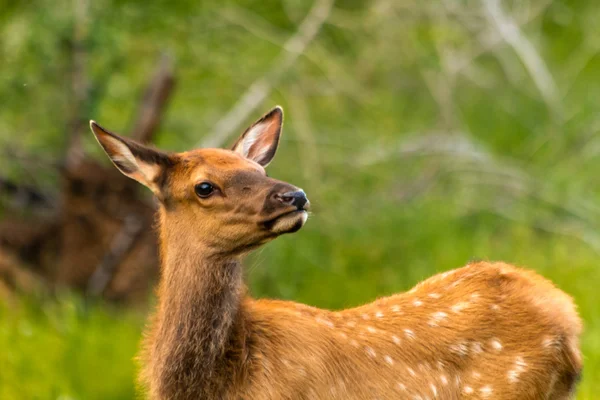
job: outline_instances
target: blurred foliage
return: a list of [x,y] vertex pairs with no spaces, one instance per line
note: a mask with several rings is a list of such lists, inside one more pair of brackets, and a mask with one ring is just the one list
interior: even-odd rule
[[140,315],[93,306],[89,307],[73,295],[65,295],[53,301],[45,302],[27,300],[10,309],[0,304],[0,342],[3,347],[0,357],[2,368],[0,375],[0,399],[58,399],[62,400],[77,399],[131,399],[135,397],[134,382],[133,378],[135,369],[134,356],[141,333],[142,319]]
[[[303,187],[314,205],[314,214],[302,232],[278,239],[246,262],[253,295],[297,300],[323,307],[340,308],[354,305],[407,288],[434,273],[460,266],[472,258],[499,259],[534,268],[574,296],[585,322],[585,372],[578,399],[593,399],[600,387],[600,312],[595,291],[600,282],[598,259],[600,251],[600,134],[600,48],[599,9],[593,0],[545,0],[503,1],[500,16],[492,1],[339,0],[317,38],[273,90],[262,111],[279,102],[286,110],[285,132],[270,174]],[[119,132],[126,132],[142,89],[162,51],[176,59],[178,88],[162,123],[156,144],[175,151],[196,146],[249,86],[268,70],[312,4],[291,0],[227,0],[219,2],[98,0],[91,3],[86,24],[90,99],[84,108],[86,115]],[[142,317],[100,307],[82,311],[78,299],[69,297],[44,304],[30,300],[0,313],[0,399],[132,399],[135,350]],[[64,0],[19,2],[0,1],[0,99],[0,150],[8,149],[0,160],[2,174],[52,188],[58,175],[42,163],[62,158],[71,103],[69,84],[70,50],[73,27],[73,2]],[[16,159],[14,150],[35,156],[34,165]],[[89,134],[85,145],[93,154],[99,154]]]

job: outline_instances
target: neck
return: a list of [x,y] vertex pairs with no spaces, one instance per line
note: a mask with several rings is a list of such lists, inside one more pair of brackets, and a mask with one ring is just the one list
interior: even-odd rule
[[171,235],[162,231],[162,278],[159,288],[158,310],[146,348],[147,375],[153,396],[159,398],[220,398],[241,367],[241,357],[245,353],[244,322],[241,304],[244,289],[240,262],[236,258],[212,255],[206,249],[182,235]]

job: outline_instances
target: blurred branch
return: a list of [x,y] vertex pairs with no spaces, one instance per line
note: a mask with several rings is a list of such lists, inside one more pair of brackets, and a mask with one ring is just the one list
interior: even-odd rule
[[299,158],[303,164],[302,169],[305,178],[315,182],[321,182],[320,173],[319,151],[315,139],[311,122],[310,112],[308,108],[300,86],[296,86],[292,93],[288,98],[290,105],[294,110],[295,117],[293,121],[296,135],[304,145],[298,147],[300,154]]
[[274,87],[294,64],[298,58],[315,38],[331,12],[334,0],[316,0],[308,14],[299,27],[297,31],[284,45],[284,49],[279,55],[268,72],[253,83],[232,108],[216,124],[212,132],[200,142],[199,147],[221,147],[233,132],[239,129],[244,122],[266,98]]
[[48,187],[47,182],[42,182],[45,176],[39,171],[60,171],[62,165],[52,159],[38,155],[34,156],[26,153],[11,145],[6,144],[0,147],[0,156],[10,163],[16,164],[25,176],[21,179],[16,179],[5,176],[0,176],[0,194],[5,195],[11,206],[17,209],[29,209],[37,212],[40,211],[46,212],[57,207],[57,200],[55,191]]
[[[479,191],[470,208],[481,210],[487,210],[510,220],[533,224],[538,229],[551,233],[572,237],[588,245],[595,251],[600,253],[600,235],[597,234],[600,223],[600,211],[594,203],[581,198],[570,197],[565,199],[560,194],[565,191],[554,188],[544,179],[538,179],[513,163],[498,160],[481,145],[474,142],[463,134],[457,133],[442,135],[434,133],[422,135],[415,135],[403,140],[396,146],[376,146],[356,156],[358,168],[365,167],[400,157],[429,157],[444,162],[439,168],[448,176],[455,176],[463,186],[468,185],[493,188],[492,197],[486,197],[484,191]],[[534,212],[519,214],[517,205],[533,208]],[[469,207],[469,204],[461,204],[461,208]],[[546,169],[543,174],[550,174]]]
[[55,160],[43,156],[37,155],[34,156],[26,153],[18,149],[14,146],[8,144],[4,145],[4,143],[0,148],[0,153],[3,158],[15,160],[17,162],[22,166],[21,164],[31,164],[31,168],[49,168],[58,169],[62,166]]
[[[353,76],[350,76],[336,55],[332,54],[328,51],[326,47],[317,42],[311,43],[311,52],[306,51],[303,56],[322,72],[334,90],[338,91],[347,95],[354,101],[361,104],[364,103],[365,96],[367,92]],[[229,7],[221,12],[221,16],[228,22],[239,26],[246,30],[258,38],[269,42],[279,46],[285,50],[285,41],[280,37],[283,35],[263,18],[255,13],[248,10],[237,7]],[[339,10],[333,10],[327,20],[329,24]],[[322,85],[318,88],[322,90]]]
[[68,135],[65,159],[65,164],[67,169],[77,168],[84,156],[81,141],[81,133],[86,128],[87,123],[83,116],[88,100],[88,80],[85,69],[86,59],[86,40],[88,36],[88,24],[89,0],[73,0],[74,14],[74,24],[73,37],[71,47],[72,51],[71,80],[72,100],[70,103],[71,119],[68,126]]
[[432,97],[437,102],[444,128],[449,129],[455,125],[456,120],[455,116],[457,112],[453,98],[453,79],[445,73],[437,74],[431,70],[423,70],[421,74],[426,85]]
[[131,132],[131,137],[136,140],[145,143],[152,141],[152,137],[158,126],[163,112],[167,104],[175,84],[174,70],[172,60],[168,55],[163,55],[160,61],[154,77],[147,86],[137,112],[137,119]]
[[436,163],[430,167],[425,169],[419,176],[407,185],[397,186],[393,197],[399,202],[406,203],[422,195],[433,186],[444,176],[445,172],[441,170],[439,163]]
[[367,167],[379,163],[388,161],[393,158],[397,158],[409,155],[414,156],[451,155],[455,158],[459,158],[466,159],[471,161],[475,160],[482,161],[487,159],[488,155],[480,149],[480,146],[476,144],[465,135],[458,133],[451,133],[433,132],[427,134],[411,135],[393,146],[388,145],[384,147],[380,146],[372,147],[355,157],[357,167]]
[[576,226],[572,224],[557,223],[555,220],[547,221],[525,221],[521,218],[509,207],[496,204],[493,204],[487,207],[481,205],[477,208],[491,212],[501,217],[512,221],[521,223],[528,222],[532,223],[534,228],[548,233],[569,237],[577,240],[585,244],[598,254],[600,255],[600,239],[596,233],[587,229],[579,224]]
[[12,297],[18,293],[31,296],[37,293],[45,293],[47,288],[47,282],[40,276],[34,273],[21,262],[17,256],[8,249],[0,246],[0,296],[4,302],[6,300],[17,300]]
[[121,229],[114,237],[108,251],[89,279],[87,287],[87,292],[88,296],[95,297],[102,295],[102,294],[112,279],[117,267],[134,246],[141,234],[144,226],[143,221],[138,217],[134,215],[128,215],[125,220]]
[[0,175],[0,196],[4,197],[10,203],[12,208],[17,209],[32,209],[38,211],[41,209],[52,209],[56,204],[55,198],[39,190],[35,187],[16,183]]
[[551,112],[552,116],[561,122],[563,118],[561,103],[557,87],[551,74],[547,66],[535,47],[520,30],[518,25],[515,21],[505,14],[501,7],[499,0],[483,0],[484,8],[487,16],[491,23],[495,25],[500,35],[513,49],[518,56],[519,56]]
[[[571,57],[569,59],[565,60],[568,79],[564,79],[567,84],[565,91],[565,96],[568,96],[578,78],[585,69],[598,55],[600,52],[600,43],[593,40],[586,36],[580,46],[581,50],[577,52]],[[570,116],[567,116],[565,120],[569,120]]]
[[[470,52],[465,52],[459,55],[453,54],[452,61],[449,67],[451,72],[454,74],[461,72],[470,67],[477,58],[493,50],[503,42],[503,38],[499,34],[495,34],[482,40],[481,46],[475,50]],[[517,17],[517,20],[519,27],[526,25],[539,16],[544,12],[552,0],[546,0],[541,3],[539,7],[533,10],[524,18]],[[444,0],[443,3],[447,10],[452,10],[456,3],[451,0]],[[460,12],[456,14],[465,26],[470,26],[471,24],[467,21],[465,21],[463,16]]]

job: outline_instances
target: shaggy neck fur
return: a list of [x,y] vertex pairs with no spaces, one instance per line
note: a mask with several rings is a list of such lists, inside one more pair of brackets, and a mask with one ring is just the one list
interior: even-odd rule
[[244,365],[243,360],[247,358],[245,318],[241,305],[244,289],[240,262],[236,258],[212,255],[190,235],[183,235],[178,232],[190,232],[184,229],[170,229],[163,224],[161,231],[162,241],[162,277],[158,294],[159,298],[158,311],[154,319],[152,329],[145,342],[145,379],[150,388],[150,393],[153,399],[188,399],[223,398],[229,387],[243,375]]

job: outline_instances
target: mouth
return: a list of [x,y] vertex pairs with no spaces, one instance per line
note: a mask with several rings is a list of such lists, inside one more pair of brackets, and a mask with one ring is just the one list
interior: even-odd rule
[[275,217],[264,222],[264,227],[268,230],[278,234],[285,233],[292,233],[298,231],[305,223],[308,217],[308,214],[306,210],[302,209],[303,210],[296,210],[283,213]]

